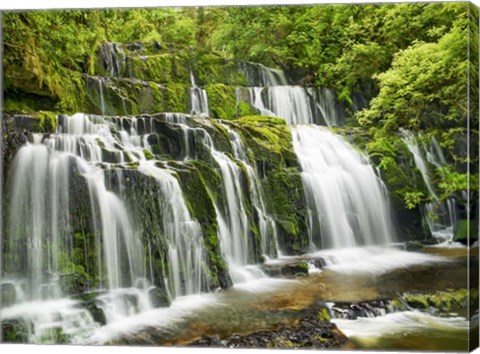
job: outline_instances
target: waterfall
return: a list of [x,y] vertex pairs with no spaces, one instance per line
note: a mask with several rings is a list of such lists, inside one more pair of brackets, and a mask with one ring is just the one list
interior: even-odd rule
[[257,109],[259,113],[266,116],[281,117],[285,119],[291,125],[311,123],[330,126],[342,125],[345,118],[345,110],[335,97],[334,91],[328,88],[321,88],[305,87],[297,85],[289,85],[284,72],[279,69],[268,68],[260,64],[246,63],[242,63],[239,68],[245,75],[250,86],[248,89],[249,93],[248,103]]
[[307,202],[309,222],[309,238],[312,245],[323,248],[351,248],[363,245],[384,245],[390,243],[393,232],[390,225],[389,209],[385,187],[366,158],[358,152],[344,140],[322,127],[300,125],[292,128],[293,142],[302,170],[302,178]]
[[[86,309],[78,310],[79,302],[64,299],[71,294],[61,289],[65,270],[74,266],[70,259],[80,256],[74,250],[75,237],[72,233],[71,209],[74,198],[80,197],[70,193],[75,183],[85,184],[81,192],[89,203],[94,240],[82,241],[92,243],[93,255],[84,250],[85,264],[96,264],[97,270],[72,268],[73,272],[84,271],[97,274],[98,285],[90,284],[87,291],[96,292],[96,305],[104,314],[106,324],[151,309],[150,292],[153,288],[152,267],[146,260],[146,246],[138,234],[138,227],[127,210],[126,197],[122,195],[122,170],[118,167],[137,160],[138,172],[155,179],[161,192],[156,196],[162,212],[159,216],[167,246],[167,270],[165,282],[171,298],[191,294],[197,294],[208,287],[203,268],[205,253],[200,225],[190,215],[175,173],[146,159],[145,150],[153,154],[147,142],[153,126],[144,118],[131,118],[129,132],[122,128],[123,119],[76,114],[72,116],[60,116],[57,133],[49,136],[34,135],[34,141],[21,148],[15,158],[12,177],[12,186],[9,198],[8,233],[2,278],[9,284],[21,284],[22,291],[16,291],[13,307],[2,308],[2,318],[23,318],[34,327],[28,341],[56,342],[60,333],[71,336],[70,340],[75,341],[83,334],[99,327]],[[110,188],[106,171],[113,171],[119,178],[119,193]],[[75,332],[68,325],[75,315],[84,325]],[[47,306],[48,301],[61,302],[65,307]],[[32,311],[32,307],[45,304],[43,311]]]
[[[215,206],[221,250],[228,264],[231,277],[235,284],[242,283],[264,276],[258,268],[252,265],[253,261],[251,253],[253,240],[248,213],[246,207],[246,199],[249,195],[258,217],[258,228],[261,240],[261,252],[270,257],[277,255],[276,228],[273,219],[267,214],[260,182],[255,169],[250,163],[246,155],[246,150],[240,137],[234,130],[221,123],[228,132],[235,159],[216,148],[211,134],[203,128],[195,127],[192,116],[179,113],[163,113],[161,118],[170,124],[180,128],[185,146],[185,153],[183,161],[198,160],[201,148],[205,150],[221,176],[221,195],[217,198]],[[244,189],[244,176],[240,163],[244,167],[251,183],[250,190]],[[127,132],[119,132],[123,136],[122,140],[131,142],[134,134],[130,134],[127,140]],[[142,144],[143,149],[146,145],[144,142],[145,138],[136,138],[132,141]],[[181,251],[191,254],[196,247],[192,247],[191,251],[185,248]],[[181,215],[177,209],[176,216],[171,218],[174,222]],[[179,252],[176,257],[183,259],[184,255]],[[135,131],[134,126],[133,119],[131,131]],[[182,196],[182,191],[178,190],[177,195]],[[170,198],[174,199],[174,192]],[[145,165],[142,161],[140,167]],[[184,200],[177,197],[180,202]]]
[[222,192],[224,196],[221,201],[217,201],[216,208],[218,227],[218,231],[221,242],[221,248],[229,266],[231,275],[234,283],[243,282],[248,280],[248,274],[243,272],[242,268],[249,264],[249,243],[250,233],[247,212],[245,208],[244,193],[241,183],[241,170],[239,166],[223,152],[217,150],[214,145],[213,140],[209,134],[205,131],[204,144],[210,151],[212,157],[218,165],[222,178]]
[[205,90],[196,86],[194,74],[192,70],[190,72],[191,89],[190,87],[191,109],[191,114],[195,115],[206,116],[210,116],[208,103],[208,98],[207,94]]
[[109,42],[106,42],[101,44],[99,52],[101,59],[101,63],[105,72],[108,76],[115,77],[119,77],[123,76],[126,66],[126,55],[124,50],[121,44]]
[[261,66],[244,70],[251,83],[259,83],[265,86],[250,88],[250,103],[264,115],[284,118],[291,127],[293,138],[293,145],[302,170],[302,178],[307,204],[309,228],[309,241],[313,248],[352,248],[364,245],[385,245],[391,243],[394,232],[391,226],[389,205],[386,188],[367,159],[341,138],[325,129],[311,124],[320,124],[329,126],[342,124],[344,118],[336,105],[332,91],[327,89],[316,89],[288,85],[284,74],[277,71],[275,76],[269,70]]
[[457,207],[454,198],[448,198],[442,202],[434,189],[430,176],[431,171],[428,163],[436,168],[446,165],[446,161],[441,148],[434,136],[431,139],[430,147],[428,149],[426,144],[419,145],[418,141],[422,136],[417,136],[412,132],[401,128],[400,135],[413,157],[415,166],[420,172],[426,186],[433,201],[424,204],[423,209],[423,216],[429,227],[430,231],[434,237],[444,241],[451,241],[453,237],[453,230],[456,220]]
[[205,282],[204,275],[202,271],[202,264],[205,260],[205,253],[202,243],[202,235],[200,226],[197,221],[192,218],[186,205],[181,188],[176,178],[167,170],[163,170],[156,167],[154,161],[149,161],[140,164],[139,171],[154,177],[160,185],[161,193],[158,197],[164,208],[164,212],[162,218],[163,232],[168,244],[168,264],[169,268],[168,283],[170,294],[174,298],[184,295],[199,294]]
[[[208,286],[202,266],[205,261],[206,252],[203,246],[201,228],[199,224],[191,215],[186,204],[180,185],[173,171],[159,167],[155,160],[146,161],[145,149],[153,156],[153,151],[148,141],[148,137],[154,133],[153,124],[150,119],[133,117],[131,121],[130,132],[124,131],[122,122],[120,122],[120,136],[125,146],[139,163],[138,171],[155,178],[160,188],[160,193],[156,196],[163,210],[162,220],[163,234],[167,241],[168,247],[168,271],[167,281],[168,289],[172,298],[184,295],[198,294]],[[186,116],[182,114],[165,113],[165,121],[181,125],[184,131],[186,151],[186,160],[188,157],[188,142],[189,128],[186,124]]]
[[247,156],[246,149],[241,139],[240,135],[228,126],[223,124],[224,128],[228,131],[231,144],[233,148],[234,157],[242,163],[246,170],[251,184],[250,189],[250,193],[252,202],[259,219],[258,223],[261,239],[261,247],[262,254],[272,257],[276,257],[278,248],[275,220],[267,213],[263,195],[262,187],[255,167],[252,166]]

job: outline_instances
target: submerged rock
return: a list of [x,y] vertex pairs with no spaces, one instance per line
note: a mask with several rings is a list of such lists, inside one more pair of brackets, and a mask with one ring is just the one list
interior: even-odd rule
[[295,325],[281,328],[277,330],[258,331],[247,335],[234,335],[222,340],[217,336],[204,336],[190,344],[190,346],[212,346],[234,348],[267,348],[286,349],[301,348],[324,349],[331,349],[338,348],[347,342],[347,337],[338,329],[336,325],[325,320],[323,312],[321,310],[319,314],[306,317],[302,319]]

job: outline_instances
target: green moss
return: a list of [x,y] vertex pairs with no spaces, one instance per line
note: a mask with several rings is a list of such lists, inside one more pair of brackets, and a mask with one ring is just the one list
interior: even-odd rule
[[429,307],[433,307],[439,310],[451,312],[457,309],[468,307],[468,301],[469,297],[474,298],[478,297],[478,289],[475,288],[468,291],[468,289],[464,289],[440,291],[424,294],[404,294],[402,298],[405,300],[408,305],[414,308],[424,309],[428,309]]
[[177,171],[180,181],[190,211],[193,217],[197,219],[201,226],[204,239],[204,244],[208,254],[208,260],[209,264],[206,268],[208,276],[208,281],[211,288],[225,287],[231,284],[228,277],[228,269],[224,260],[221,255],[220,246],[220,242],[218,238],[216,212],[213,198],[221,183],[220,177],[216,171],[206,163],[199,161],[189,161],[185,169]]
[[164,84],[176,82],[177,83],[181,83],[185,85],[189,85],[189,70],[190,64],[188,59],[184,54],[176,52],[178,53],[162,53],[146,56],[128,56],[126,72],[130,73],[131,77],[145,81],[150,81]]
[[254,160],[265,192],[265,200],[268,211],[277,222],[280,247],[288,253],[300,253],[308,245],[305,198],[297,157],[293,149],[291,133],[289,128],[282,119],[258,116],[250,116],[235,120],[233,124],[237,129],[245,143],[251,151],[251,156]]
[[330,313],[329,312],[327,308],[322,308],[317,314],[316,316],[319,320],[324,321],[330,321],[331,319]]
[[236,96],[235,87],[227,86],[223,84],[209,84],[204,87],[206,92],[207,92],[210,112],[211,116],[215,118],[230,120],[237,118]]
[[53,108],[57,102],[56,100],[49,97],[34,95],[15,90],[5,92],[4,101],[4,113],[30,113],[41,111],[47,111]]
[[57,114],[53,112],[47,111],[40,111],[33,115],[33,117],[39,119],[39,125],[40,131],[47,132],[54,132],[56,128],[57,124]]
[[151,152],[147,149],[144,149],[143,152],[147,160],[151,160],[155,158],[154,157]]
[[458,220],[455,225],[454,237],[454,241],[460,241],[467,242],[469,236],[471,238],[476,240],[475,224],[473,220],[463,219],[462,220]]
[[165,108],[165,97],[164,88],[157,84],[152,82],[148,82],[150,89],[151,106],[150,111],[152,113],[156,113],[160,112],[165,111],[164,106]]
[[251,105],[247,102],[243,101],[239,101],[237,105],[237,116],[243,117],[246,116],[256,114],[256,109]]
[[166,107],[168,111],[175,112],[189,112],[189,88],[183,84],[179,83],[172,83],[167,85],[166,86]]
[[196,77],[197,85],[203,86],[210,84],[223,84],[233,86],[244,86],[247,84],[246,77],[238,71],[237,64],[231,60],[227,60],[216,54],[212,53],[198,53],[197,51],[195,60],[194,71]]

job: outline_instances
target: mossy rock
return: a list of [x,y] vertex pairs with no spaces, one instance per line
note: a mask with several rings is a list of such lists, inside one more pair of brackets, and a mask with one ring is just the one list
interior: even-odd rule
[[171,299],[166,290],[167,289],[156,288],[149,290],[149,295],[152,306],[156,308],[163,307],[167,307],[171,305]]
[[303,252],[308,245],[308,239],[305,197],[297,157],[293,148],[291,132],[283,119],[261,116],[248,116],[235,120],[232,124],[236,127],[245,143],[251,151],[251,157],[255,162],[265,193],[265,202],[269,213],[277,222],[278,241],[281,249],[289,254],[298,254]]
[[478,289],[473,289],[469,292],[468,289],[459,289],[455,290],[438,291],[432,293],[404,294],[402,297],[409,306],[418,309],[427,309],[431,307],[444,311],[451,312],[468,306],[468,301],[469,297],[473,298],[478,297]]
[[210,84],[203,87],[207,93],[210,111],[210,115],[215,118],[229,120],[237,118],[237,104],[236,93],[235,88],[231,86],[227,86],[223,84]]
[[184,54],[180,52],[175,53],[162,53],[145,56],[128,56],[126,62],[126,68],[125,72],[131,77],[145,81],[150,81],[162,84],[173,83],[181,83],[184,85],[189,85],[190,81],[190,59]]
[[22,320],[13,319],[9,320],[5,320],[1,322],[1,338],[0,342],[5,343],[28,343],[29,332],[28,323]]
[[204,242],[208,257],[208,263],[207,282],[211,288],[210,290],[220,287],[224,288],[232,286],[232,282],[229,275],[227,265],[221,254],[220,243],[217,231],[218,227],[214,200],[212,195],[213,191],[217,191],[220,186],[221,181],[218,172],[205,162],[199,161],[189,161],[187,164],[188,168],[177,172],[191,213],[201,225]]
[[44,132],[48,132],[52,133],[55,132],[57,124],[57,114],[53,112],[49,111],[38,111],[40,112],[35,112],[32,116],[33,118],[38,119],[39,123],[39,127],[40,131]]
[[194,66],[194,73],[197,85],[202,86],[210,84],[222,84],[232,86],[245,86],[247,83],[245,76],[239,71],[236,63],[232,60],[225,59],[218,55],[213,53],[205,53],[197,51]]
[[465,244],[471,244],[477,239],[477,235],[475,231],[475,224],[474,220],[462,219],[457,221],[454,227],[454,236],[453,240]]

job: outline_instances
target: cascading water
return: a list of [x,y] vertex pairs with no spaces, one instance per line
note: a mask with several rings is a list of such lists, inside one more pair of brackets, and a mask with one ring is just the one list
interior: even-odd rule
[[[184,295],[199,294],[207,285],[202,269],[202,264],[205,260],[205,252],[202,242],[202,235],[200,226],[196,220],[192,218],[188,209],[179,183],[170,170],[159,167],[155,161],[147,161],[144,149],[153,154],[152,148],[148,142],[149,135],[153,133],[152,122],[144,118],[131,118],[130,134],[123,130],[119,132],[125,145],[139,161],[138,171],[155,178],[160,188],[160,192],[157,197],[163,211],[162,220],[163,234],[168,244],[168,264],[169,270],[167,284],[171,297],[175,298]],[[180,114],[166,113],[165,120],[171,123],[185,122],[185,116]],[[188,127],[182,123],[186,130],[184,135],[188,138]],[[142,124],[139,129],[139,120]],[[144,134],[139,133],[140,128]]]
[[226,125],[223,125],[229,134],[231,144],[233,148],[234,157],[242,163],[246,170],[251,184],[250,189],[251,200],[258,216],[259,221],[258,223],[262,244],[262,254],[272,257],[276,257],[278,248],[277,243],[276,224],[272,217],[267,213],[263,195],[263,191],[255,168],[251,165],[247,156],[246,150],[242,140],[238,133]]
[[262,65],[249,63],[240,66],[240,70],[245,73],[247,80],[251,86],[248,88],[249,96],[246,100],[263,115],[284,118],[293,125],[313,123],[323,125],[332,126],[341,125],[345,118],[345,113],[343,108],[337,100],[333,91],[327,88],[317,88],[289,85],[283,70],[267,68]]
[[239,166],[223,152],[217,150],[210,135],[205,131],[204,140],[204,144],[209,150],[212,157],[219,167],[219,171],[222,177],[222,190],[224,197],[222,201],[218,201],[216,205],[216,210],[218,226],[218,232],[221,242],[221,248],[229,266],[231,276],[234,283],[239,283],[247,281],[251,278],[252,274],[243,268],[250,263],[249,258],[249,239],[251,239],[248,217],[245,207],[244,194],[241,183],[241,176],[242,172]]
[[194,73],[190,70],[191,89],[190,87],[191,109],[191,114],[203,116],[209,116],[208,98],[207,94],[205,90],[196,86]]
[[[179,127],[182,133],[185,149],[184,161],[198,159],[199,147],[202,146],[208,153],[213,161],[218,167],[222,183],[222,197],[218,199],[215,205],[221,249],[229,267],[231,277],[234,283],[242,283],[265,276],[258,267],[252,265],[253,260],[250,254],[252,247],[251,243],[253,239],[251,233],[248,214],[246,208],[246,194],[250,193],[251,200],[258,216],[258,225],[261,241],[261,252],[270,257],[275,257],[277,253],[276,230],[274,221],[267,213],[259,180],[256,171],[250,164],[246,155],[246,151],[239,135],[227,126],[223,125],[228,132],[236,161],[223,152],[216,149],[211,135],[203,128],[196,128],[192,123],[192,116],[178,113],[165,113],[162,118],[170,124]],[[251,184],[250,190],[246,190],[243,186],[243,172],[239,164],[240,163],[244,166]]]
[[[112,170],[122,179],[121,165],[136,161],[139,172],[155,179],[161,191],[157,197],[162,210],[162,226],[168,249],[166,282],[171,298],[198,293],[208,288],[202,268],[205,256],[200,225],[190,215],[179,184],[171,171],[156,165],[154,161],[147,161],[145,150],[149,150],[148,137],[151,127],[146,120],[141,119],[144,136],[138,134],[138,119],[132,118],[130,133],[121,128],[122,119],[113,119],[77,114],[73,116],[61,116],[56,134],[43,138],[35,134],[34,141],[21,148],[16,157],[13,171],[10,214],[7,222],[9,238],[5,249],[10,259],[4,259],[3,278],[2,284],[19,284],[13,305],[2,309],[2,319],[23,318],[34,327],[28,341],[58,341],[58,332],[68,336],[74,342],[99,326],[86,309],[79,309],[80,303],[64,297],[70,295],[62,289],[61,278],[69,266],[69,258],[78,256],[73,253],[73,238],[70,221],[70,191],[73,183],[83,180],[87,188],[95,237],[94,241],[95,260],[90,259],[85,263],[97,265],[97,270],[88,270],[97,274],[98,286],[90,285],[89,292],[97,292],[96,305],[103,311],[106,324],[152,308],[149,295],[152,288],[151,272],[152,266],[147,264],[145,257],[145,246],[136,232],[137,228],[129,214],[123,197],[109,189],[105,171]],[[43,306],[45,301],[53,301],[65,305],[64,307],[44,306],[44,311],[32,311],[32,307]],[[69,326],[73,316],[77,316],[76,322],[83,324],[74,331]],[[119,129],[120,140],[112,132],[112,128]],[[77,179],[73,180],[72,171],[77,171]],[[43,305],[34,305],[40,301]]]
[[442,151],[436,139],[432,137],[429,149],[425,144],[419,145],[418,141],[421,137],[417,137],[410,131],[402,129],[400,132],[401,137],[413,157],[415,165],[420,172],[426,186],[433,201],[426,203],[423,207],[423,216],[426,221],[433,236],[442,241],[451,241],[453,237],[453,230],[456,220],[456,203],[453,198],[449,198],[444,201],[441,201],[435,190],[430,177],[431,171],[427,162],[436,168],[440,168],[446,164],[446,161]]
[[[83,319],[88,328],[94,326],[91,317],[85,312],[72,312],[72,308],[78,307],[75,301],[63,301],[64,309],[46,305],[43,311],[28,312],[34,302],[54,300],[66,295],[61,288],[60,276],[70,267],[69,259],[74,256],[72,249],[72,238],[69,220],[69,194],[71,171],[76,168],[84,178],[88,187],[95,222],[98,272],[100,281],[99,288],[107,291],[99,300],[107,321],[130,314],[134,305],[123,296],[121,289],[132,287],[137,280],[146,277],[142,270],[142,249],[135,239],[125,206],[120,199],[106,188],[102,169],[93,164],[86,163],[88,158],[92,163],[101,161],[101,152],[91,143],[100,138],[106,131],[103,125],[96,132],[92,123],[77,116],[75,121],[64,118],[68,122],[58,131],[64,131],[48,138],[41,144],[37,136],[33,144],[28,144],[20,150],[16,157],[13,178],[13,192],[10,198],[11,212],[7,222],[8,230],[7,253],[15,258],[4,261],[4,277],[11,277],[24,283],[26,298],[18,298],[13,308],[2,309],[2,317],[12,315],[20,316],[33,327],[28,340],[55,340],[59,334],[76,336],[67,324],[75,315],[79,323]],[[138,301],[148,307],[149,301]],[[76,332],[82,332],[86,328],[78,327]],[[142,292],[138,289],[138,298],[142,297]],[[43,334],[46,327],[49,331],[47,335]],[[101,283],[105,277],[108,284]],[[104,143],[108,145],[109,141],[105,138]]]
[[[307,203],[309,222],[309,238],[312,247],[331,248],[349,248],[365,245],[385,245],[392,242],[394,232],[390,224],[390,213],[385,187],[366,158],[349,145],[346,141],[325,129],[320,127],[306,124],[320,124],[317,113],[320,108],[324,125],[336,125],[342,123],[334,108],[334,97],[331,91],[324,89],[322,99],[311,100],[315,97],[315,90],[286,85],[287,81],[283,72],[276,72],[275,76],[268,72],[257,75],[266,86],[262,88],[256,87],[251,89],[251,102],[262,114],[284,118],[292,128],[293,143],[302,171],[302,177]],[[267,70],[260,67],[261,72]]]
[[324,128],[312,126],[297,126],[292,129],[294,146],[302,169],[302,177],[308,208],[310,241],[312,245],[323,248],[351,248],[363,245],[385,245],[391,242],[392,230],[389,223],[390,217],[385,188],[366,158],[359,153],[345,141]]

